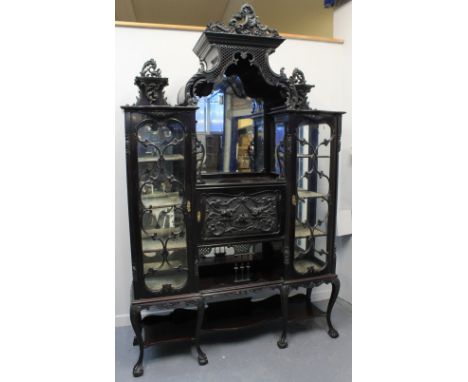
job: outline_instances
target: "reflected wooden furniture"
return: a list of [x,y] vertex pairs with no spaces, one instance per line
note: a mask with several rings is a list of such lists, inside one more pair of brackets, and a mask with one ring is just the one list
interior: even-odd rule
[[[147,61],[134,81],[140,92],[136,105],[123,107],[125,120],[128,198],[133,281],[130,316],[135,335],[134,345],[139,346],[139,358],[133,369],[134,376],[142,376],[144,348],[168,341],[193,340],[201,366],[209,361],[201,348],[202,333],[237,329],[273,320],[281,322],[281,335],[277,344],[282,349],[287,347],[287,325],[289,321],[317,316],[326,316],[329,335],[335,339],[338,335],[331,322],[331,314],[340,286],[336,271],[335,231],[338,161],[342,113],[310,109],[306,96],[312,87],[306,83],[303,73],[296,68],[290,76],[274,73],[268,63],[268,57],[284,40],[276,31],[261,24],[249,5],[244,5],[228,25],[209,24],[194,48],[203,66],[187,83],[176,106],[168,105],[163,93],[169,79],[163,77],[154,60]],[[249,156],[249,164],[240,171],[212,172],[214,158],[206,154],[218,151],[213,145],[236,146],[230,140],[234,135],[226,123],[217,143],[213,138],[201,140],[197,135],[195,114],[198,100],[220,89],[227,89],[252,103],[253,136],[239,138],[239,145]],[[333,284],[327,312],[320,312],[310,301],[312,288],[325,283]],[[151,309],[170,311],[170,314],[142,314]],[[260,301],[251,297],[267,291],[271,296]],[[305,292],[289,298],[292,288]]]

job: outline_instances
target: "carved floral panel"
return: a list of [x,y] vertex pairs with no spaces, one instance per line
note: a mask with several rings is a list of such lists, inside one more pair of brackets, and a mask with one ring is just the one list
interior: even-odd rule
[[279,211],[281,195],[279,191],[267,191],[250,194],[241,193],[237,195],[221,194],[213,194],[205,196],[204,201],[205,208],[204,215],[202,233],[203,238],[207,239],[225,237],[239,235],[256,235],[263,234],[265,235],[279,233],[281,225],[280,224]]

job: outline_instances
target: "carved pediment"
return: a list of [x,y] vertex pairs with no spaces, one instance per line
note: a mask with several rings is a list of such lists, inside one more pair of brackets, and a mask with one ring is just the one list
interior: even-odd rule
[[279,33],[274,29],[268,27],[261,23],[253,8],[250,4],[244,4],[238,13],[233,16],[227,26],[221,23],[209,23],[206,30],[212,32],[224,33],[248,35],[263,37],[279,37]]

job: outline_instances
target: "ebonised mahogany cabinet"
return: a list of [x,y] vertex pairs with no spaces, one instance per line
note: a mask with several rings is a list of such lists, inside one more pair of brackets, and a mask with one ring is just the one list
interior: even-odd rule
[[[307,95],[313,86],[306,83],[303,73],[297,68],[288,78],[283,69],[276,75],[268,64],[269,55],[284,41],[275,30],[261,24],[252,7],[246,3],[227,25],[209,24],[194,48],[202,66],[179,93],[178,106],[167,104],[163,91],[169,80],[163,77],[154,60],[145,63],[135,82],[140,90],[135,106],[123,106],[125,121],[128,198],[133,279],[130,316],[140,354],[133,371],[134,376],[142,376],[144,348],[164,341],[189,340],[194,341],[201,366],[209,361],[200,346],[201,335],[208,331],[236,329],[268,320],[281,319],[282,331],[277,346],[287,348],[287,325],[289,320],[305,319],[318,314],[326,317],[331,338],[339,336],[329,319],[341,284],[336,274],[335,231],[338,160],[342,112],[319,111],[309,107]],[[311,289],[323,283],[332,283],[332,291],[326,314],[319,311],[310,301]],[[263,300],[252,300],[252,294],[268,290],[278,292]],[[145,309],[153,308],[173,311],[169,315],[142,314]],[[305,286],[306,294],[289,297],[290,290]]]

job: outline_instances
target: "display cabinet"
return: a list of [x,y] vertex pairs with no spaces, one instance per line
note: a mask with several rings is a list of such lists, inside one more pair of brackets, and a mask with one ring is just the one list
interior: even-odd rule
[[[134,345],[139,346],[140,356],[133,370],[134,377],[142,375],[144,348],[166,341],[189,340],[195,343],[200,365],[209,362],[200,345],[202,335],[208,331],[233,330],[271,320],[279,320],[282,332],[277,346],[287,348],[287,322],[293,319],[306,319],[317,315],[326,317],[331,338],[339,336],[331,322],[331,314],[340,286],[336,271],[335,233],[338,159],[342,113],[311,109],[306,98],[312,87],[306,83],[303,73],[298,68],[288,77],[282,68],[279,74],[272,71],[268,62],[269,56],[284,40],[276,31],[260,23],[251,6],[246,3],[227,25],[215,23],[209,25],[193,48],[202,66],[180,91],[177,106],[168,105],[163,91],[168,83],[153,59],[145,63],[135,82],[140,92],[134,106],[124,106],[125,120],[128,196],[133,281],[130,316],[135,335]],[[332,290],[326,314],[310,303],[312,287],[331,282]],[[269,297],[252,299],[257,293],[269,291]],[[302,292],[290,298],[291,288]]]

